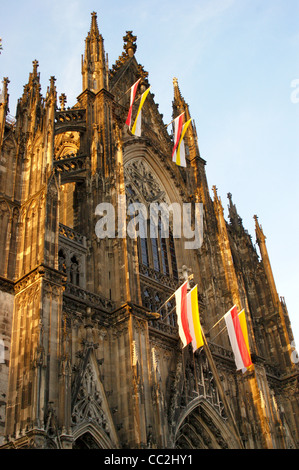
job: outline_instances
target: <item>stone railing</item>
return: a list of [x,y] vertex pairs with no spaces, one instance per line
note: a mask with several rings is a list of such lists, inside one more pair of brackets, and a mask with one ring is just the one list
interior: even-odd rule
[[146,266],[142,264],[139,264],[139,273],[157,282],[161,285],[161,284],[168,287],[168,288],[175,289],[178,287],[179,281],[171,276],[167,275],[165,275],[162,273],[157,271],[150,267]]
[[83,302],[88,304],[97,308],[103,309],[110,312],[116,308],[116,303],[98,294],[93,293],[74,285],[70,283],[66,283],[65,288],[65,294],[75,297],[79,300],[83,301]]
[[73,241],[80,244],[81,245],[86,246],[86,237],[83,235],[77,232],[71,228],[60,223],[59,226],[59,235],[66,238],[71,241]]

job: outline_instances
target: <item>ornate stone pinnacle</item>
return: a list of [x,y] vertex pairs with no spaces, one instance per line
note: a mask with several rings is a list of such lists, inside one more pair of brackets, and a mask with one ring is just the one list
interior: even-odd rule
[[67,98],[65,94],[63,92],[59,97],[59,101],[61,105],[61,110],[64,111],[65,109],[65,105],[67,101]]
[[124,43],[124,49],[128,54],[131,58],[134,55],[137,49],[136,40],[137,40],[137,36],[132,35],[132,31],[126,31],[127,35],[123,37]]
[[215,199],[217,199],[218,198],[217,189],[216,185],[215,184],[212,188],[214,195]]
[[33,71],[35,75],[37,72],[37,70],[39,63],[37,60],[35,60],[32,62],[33,66]]

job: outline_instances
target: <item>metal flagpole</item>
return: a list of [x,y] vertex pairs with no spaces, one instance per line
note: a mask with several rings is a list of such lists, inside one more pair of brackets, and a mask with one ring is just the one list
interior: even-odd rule
[[178,117],[185,113],[184,111],[183,113],[182,113],[171,121],[169,124],[165,125],[165,129],[166,128],[174,122],[177,118]]
[[226,326],[219,332],[211,339],[209,340],[212,342],[225,330],[228,328]]
[[[122,95],[121,96],[116,102],[116,104],[120,102],[125,95],[129,92],[131,88],[129,89]],[[137,98],[135,98],[134,103],[134,104],[141,98],[142,94]]]
[[244,448],[242,441],[240,437],[238,428],[230,407],[227,398],[223,389],[222,384],[220,378],[218,374],[217,368],[213,358],[204,333],[202,328],[202,335],[204,343],[204,348],[210,366],[221,397],[221,398],[226,410],[226,412],[233,426],[235,432],[235,436],[239,443],[241,448]]
[[[217,322],[213,325],[207,333],[207,335],[223,320],[225,315],[226,315],[227,311]],[[234,305],[232,308],[233,308],[236,306]]]

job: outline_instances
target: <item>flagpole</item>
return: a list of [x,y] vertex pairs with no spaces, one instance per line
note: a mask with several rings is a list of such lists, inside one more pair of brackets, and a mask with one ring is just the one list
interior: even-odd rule
[[222,385],[213,357],[207,342],[206,337],[202,328],[202,335],[204,343],[204,348],[210,366],[221,397],[221,399],[225,407],[228,416],[233,426],[235,432],[235,436],[239,442],[241,448],[244,448],[243,444],[240,437],[238,428],[230,407],[228,402],[224,391]]
[[169,316],[170,315],[175,311],[176,307],[175,305],[174,309],[173,307],[169,313],[167,313],[167,314],[162,320],[162,322],[168,318]]
[[[159,313],[159,312],[175,295],[175,291],[159,308],[158,310],[157,308],[157,313]],[[187,279],[184,281],[182,285],[187,281],[188,281],[194,278],[194,275],[192,274],[190,275],[189,275]]]
[[166,128],[174,122],[177,118],[178,117],[185,113],[184,111],[183,113],[182,113],[171,121],[169,124],[165,125],[165,129]]
[[223,320],[224,320],[225,313],[220,319],[220,320],[215,323],[207,333],[207,336],[219,323]]
[[[222,328],[220,332],[219,332],[210,340],[211,342],[215,340],[221,333],[227,329],[227,326],[224,326],[226,327]],[[209,334],[215,326],[216,326],[223,320],[225,315],[208,331],[207,335],[208,334]],[[244,309],[240,309],[242,310],[238,313],[238,315],[243,312]]]
[[175,120],[174,118],[169,124],[165,125],[165,128],[169,127]]
[[228,328],[226,326],[219,332],[211,339],[209,340],[212,342],[224,331]]
[[[130,90],[130,89],[128,90],[122,95],[121,96],[116,102],[117,103],[119,103],[122,99]],[[134,100],[134,104],[135,103],[141,98],[142,94],[140,96]]]
[[[207,335],[223,320],[227,312],[213,325],[207,333]],[[234,305],[232,308],[233,308],[236,306]]]

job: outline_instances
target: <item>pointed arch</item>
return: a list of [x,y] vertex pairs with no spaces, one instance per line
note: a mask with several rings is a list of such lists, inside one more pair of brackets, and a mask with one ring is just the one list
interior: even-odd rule
[[228,422],[220,416],[218,412],[213,407],[204,397],[197,397],[186,407],[178,420],[174,438],[174,447],[184,449],[188,448],[201,449],[236,449],[240,447]]
[[73,448],[79,448],[81,449],[86,448],[111,449],[116,448],[115,444],[101,428],[93,423],[84,422],[75,428],[73,432],[74,443],[73,444]]
[[119,447],[118,437],[112,417],[110,409],[101,379],[96,356],[92,349],[88,349],[82,362],[81,367],[73,384],[72,389],[72,433],[75,440],[89,432],[98,447],[99,448],[110,449]]

